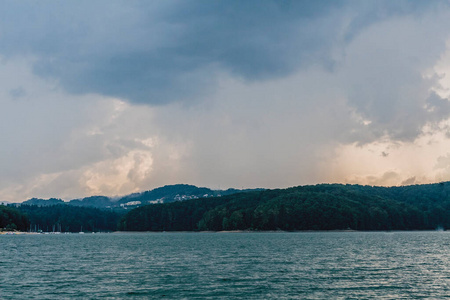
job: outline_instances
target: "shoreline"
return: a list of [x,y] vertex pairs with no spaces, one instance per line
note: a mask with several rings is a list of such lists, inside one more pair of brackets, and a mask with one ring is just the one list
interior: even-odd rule
[[[125,233],[130,234],[155,233],[219,233],[217,234],[226,233],[292,233],[348,233],[352,232],[379,233],[412,232],[445,232],[450,230],[434,230],[430,229],[426,230],[354,230],[349,229],[345,230],[295,230],[291,231],[277,230],[235,230],[213,231],[123,231],[101,232],[82,232],[85,234],[121,234]],[[0,235],[59,235],[53,232],[32,232],[10,231],[0,231]],[[78,232],[60,232],[60,234],[81,234]]]
[[110,233],[116,234],[125,233],[137,233],[135,234],[144,233],[326,233],[326,232],[330,233],[337,232],[335,233],[344,232],[368,232],[366,233],[375,232],[391,233],[396,232],[445,232],[450,230],[436,230],[430,229],[418,230],[420,229],[414,230],[354,230],[348,229],[350,230],[295,230],[291,231],[277,230],[235,230],[227,231],[229,230],[219,231],[115,231]]

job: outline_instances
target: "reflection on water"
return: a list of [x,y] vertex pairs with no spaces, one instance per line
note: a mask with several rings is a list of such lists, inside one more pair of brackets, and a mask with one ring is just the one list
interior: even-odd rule
[[71,298],[146,299],[150,297],[159,298],[218,299],[251,299],[274,298],[280,299],[355,298],[442,298],[450,295],[450,267],[448,258],[450,241],[450,232],[397,232],[393,233],[345,232],[303,233],[135,233],[68,235],[32,235],[0,236],[0,299],[52,299]]

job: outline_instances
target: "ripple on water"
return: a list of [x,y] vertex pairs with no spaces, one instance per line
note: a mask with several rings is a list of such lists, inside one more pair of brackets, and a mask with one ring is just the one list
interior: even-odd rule
[[1,274],[0,299],[53,299],[76,298],[138,299],[157,298],[180,299],[276,299],[359,298],[444,298],[450,293],[450,265],[447,247],[450,243],[450,234],[443,232],[397,232],[388,234],[377,232],[319,232],[309,233],[167,233],[72,235],[30,235],[0,236],[0,270]]

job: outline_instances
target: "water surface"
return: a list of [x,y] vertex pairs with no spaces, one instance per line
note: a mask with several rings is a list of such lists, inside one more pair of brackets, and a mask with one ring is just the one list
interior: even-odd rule
[[67,298],[108,299],[146,299],[150,298],[187,299],[289,299],[354,298],[443,298],[450,295],[450,232],[308,232],[304,233],[138,233],[0,236],[0,299],[63,299]]

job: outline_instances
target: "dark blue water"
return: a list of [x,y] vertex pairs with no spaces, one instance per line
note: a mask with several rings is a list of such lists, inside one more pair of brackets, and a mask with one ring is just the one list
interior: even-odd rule
[[146,299],[150,298],[185,299],[281,299],[368,298],[444,298],[450,296],[450,232],[413,232],[379,233],[348,232],[310,233],[133,233],[67,235],[32,235],[0,236],[0,299]]

